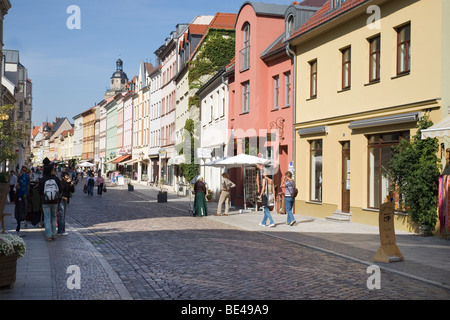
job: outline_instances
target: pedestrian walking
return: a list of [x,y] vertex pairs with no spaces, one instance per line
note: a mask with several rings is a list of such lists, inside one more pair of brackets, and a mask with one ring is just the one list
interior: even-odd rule
[[96,179],[97,188],[97,192],[98,196],[101,196],[103,192],[104,184],[105,183],[104,179],[101,175],[101,173],[99,170],[97,180]]
[[270,211],[273,210],[274,204],[274,200],[275,190],[273,180],[269,176],[269,172],[267,168],[263,171],[261,191],[259,197],[261,201],[264,208],[264,216],[262,222],[259,224],[262,226],[266,226],[267,219],[269,221],[269,227],[275,227],[275,225],[271,215]]
[[17,176],[13,170],[11,170],[10,173],[10,185],[9,194],[10,202],[15,202],[16,194]]
[[38,189],[42,199],[42,207],[44,214],[44,219],[46,240],[49,241],[56,239],[56,227],[58,207],[59,202],[60,198],[60,190],[62,190],[61,180],[54,174],[53,170],[53,166],[49,164],[45,165],[46,162],[44,162],[44,169],[43,176],[39,182]]
[[21,228],[21,222],[26,220],[27,212],[28,192],[30,181],[29,176],[27,172],[27,167],[23,166],[19,174],[18,178],[18,182],[16,186],[17,191],[15,205],[15,213],[14,211],[16,222],[17,220],[16,232],[19,233]]
[[65,220],[67,208],[67,204],[70,197],[70,193],[76,192],[75,191],[74,183],[70,179],[69,173],[63,172],[61,175],[61,197],[58,206],[58,230],[57,235],[69,235],[65,230]]
[[194,186],[195,197],[194,200],[194,216],[207,216],[207,211],[206,194],[207,188],[202,176],[199,176]]
[[229,175],[227,173],[223,173],[222,176],[223,180],[222,181],[222,187],[220,196],[218,204],[217,213],[216,215],[219,216],[221,215],[222,205],[225,201],[225,210],[223,215],[226,216],[228,215],[229,206],[230,194],[230,188],[237,186],[229,179]]
[[91,173],[90,173],[86,181],[87,191],[88,196],[93,196],[93,191],[96,181],[93,174]]
[[285,188],[285,206],[287,217],[287,224],[291,226],[293,226],[296,222],[292,211],[295,200],[295,196],[294,191],[296,187],[295,182],[292,178],[292,173],[288,170],[285,174],[281,184],[281,188]]

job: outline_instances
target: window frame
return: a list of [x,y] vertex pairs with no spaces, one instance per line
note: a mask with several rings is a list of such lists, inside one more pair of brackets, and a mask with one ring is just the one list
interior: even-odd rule
[[[310,155],[309,154],[310,162],[310,168],[309,175],[310,173],[309,181],[310,191],[309,200],[312,202],[323,203],[323,139],[316,139],[308,141],[310,145],[309,151]],[[313,170],[316,170],[316,163],[313,164],[313,157],[320,156],[322,157],[322,163],[320,173],[321,174],[320,183],[317,183],[316,178],[313,182]],[[316,198],[316,192],[312,188],[316,189],[319,187],[321,190],[319,199]],[[319,147],[314,147],[313,144],[314,142]],[[320,152],[320,155],[316,155],[315,152]]]
[[[378,35],[372,37],[372,38],[368,39],[369,45],[369,83],[380,81],[381,63],[381,36],[379,33]],[[373,72],[373,67],[375,63],[375,78]],[[373,50],[374,44],[376,41],[379,45],[375,45],[375,50]]]
[[280,79],[279,75],[276,75],[272,77],[273,87],[273,110],[278,110],[279,108],[280,87],[279,85]]
[[[379,207],[383,202],[383,195],[382,188],[383,176],[382,153],[383,149],[390,151],[392,147],[398,145],[402,139],[410,139],[410,131],[406,130],[401,131],[389,132],[384,132],[376,134],[370,134],[366,136],[367,140],[367,207],[371,209],[379,209]],[[374,162],[378,160],[378,167],[376,168],[371,166],[371,150],[377,149],[377,153],[372,156],[379,158],[374,160]],[[378,186],[378,190],[372,190],[371,182],[375,183],[375,179],[371,179],[372,170],[374,172],[373,176],[375,177],[375,173],[377,173],[378,180],[377,184]],[[383,135],[392,135],[396,133],[399,137],[398,140],[383,140]],[[378,137],[378,141],[372,142],[369,140],[373,137]],[[373,205],[372,207],[371,200],[371,196],[373,196]],[[376,204],[378,198],[378,208]],[[396,203],[396,208],[398,208],[398,203]],[[373,192],[373,195],[370,194]]]
[[317,94],[318,90],[317,86],[318,82],[318,60],[316,59],[309,61],[310,71],[310,99],[312,99],[317,98]]
[[291,94],[292,90],[291,85],[292,87],[291,73],[292,72],[288,71],[284,73],[285,85],[285,106],[286,108],[291,106]]
[[250,105],[249,101],[250,99],[250,81],[246,81],[242,83],[241,82],[242,96],[242,113],[249,113],[249,109]]
[[341,52],[342,59],[341,64],[341,72],[342,77],[341,82],[341,86],[342,90],[349,90],[351,87],[351,45],[340,50]]
[[[409,22],[395,28],[397,36],[397,75],[402,75],[410,73],[411,69],[411,23]],[[408,27],[409,31],[409,38],[401,41],[401,32]],[[402,61],[405,68],[404,70],[400,70],[401,63]],[[403,51],[404,56],[402,58],[402,46],[406,46]]]

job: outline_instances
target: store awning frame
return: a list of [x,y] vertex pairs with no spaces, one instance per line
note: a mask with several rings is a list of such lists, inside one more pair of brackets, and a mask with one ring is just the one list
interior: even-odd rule
[[350,122],[348,127],[353,130],[356,129],[361,129],[382,126],[396,124],[415,122],[419,120],[419,112],[411,112],[413,113],[408,113],[389,116],[380,117],[354,121]]
[[122,165],[122,163],[130,159],[131,157],[131,155],[129,154],[127,155],[123,155],[121,156],[117,159],[113,161],[113,162],[117,164]]
[[424,140],[428,138],[441,138],[450,136],[450,115],[428,128],[421,131],[421,139]]

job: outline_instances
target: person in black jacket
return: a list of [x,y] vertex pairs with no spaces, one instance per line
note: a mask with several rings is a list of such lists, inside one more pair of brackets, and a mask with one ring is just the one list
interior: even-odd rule
[[[57,214],[58,206],[60,198],[60,193],[62,189],[61,181],[53,172],[53,167],[46,158],[44,161],[44,168],[43,177],[39,180],[38,191],[42,198],[42,208],[44,213],[45,233],[47,242],[52,240],[56,238],[56,226]],[[52,179],[54,179],[58,188],[58,192],[55,198],[49,197],[48,187],[46,189],[46,181],[50,184]]]
[[61,173],[61,187],[62,185],[61,197],[58,208],[58,235],[69,235],[65,230],[65,222],[66,210],[69,197],[71,192],[75,192],[74,183],[70,179],[70,175],[66,172]]

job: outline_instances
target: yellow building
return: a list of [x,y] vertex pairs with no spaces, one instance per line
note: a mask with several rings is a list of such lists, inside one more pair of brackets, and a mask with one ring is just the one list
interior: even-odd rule
[[93,163],[94,158],[95,146],[95,133],[96,111],[96,107],[92,107],[81,114],[83,118],[83,137],[82,156],[82,160],[86,160]]
[[[449,70],[450,30],[450,0],[333,0],[327,2],[307,23],[294,33],[290,40],[290,48],[296,52],[295,67],[296,71],[295,152],[295,177],[299,191],[295,206],[295,214],[333,218],[378,226],[378,207],[389,198],[389,180],[385,175],[385,165],[391,159],[390,147],[397,144],[399,140],[415,134],[418,119],[425,114],[435,123],[448,115],[450,107],[450,74]],[[399,230],[416,231],[404,213],[396,213],[395,227]]]

